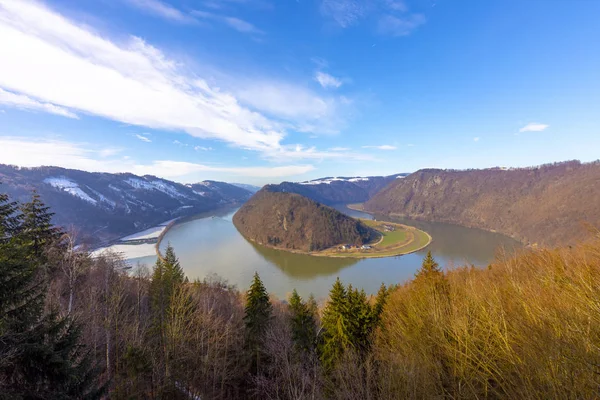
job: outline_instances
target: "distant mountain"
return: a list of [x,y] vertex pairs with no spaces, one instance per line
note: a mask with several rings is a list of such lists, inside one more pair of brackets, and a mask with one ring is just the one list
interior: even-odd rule
[[127,173],[122,174],[94,173],[56,167],[22,168],[0,164],[0,192],[9,193],[15,200],[28,201],[31,197],[32,191],[36,190],[55,214],[54,223],[68,228],[72,226],[79,230],[79,239],[84,242],[95,244],[115,239],[177,217],[192,215],[227,205],[239,204],[251,197],[252,193],[242,188],[221,182],[207,181],[189,185],[185,185],[152,176],[138,176]]
[[232,183],[230,184],[244,189],[251,192],[251,193],[255,193],[259,191],[261,188],[261,187],[253,185],[241,183]]
[[585,164],[575,161],[520,169],[493,169],[460,171],[440,170],[421,170],[403,179],[398,179],[377,194],[364,205],[365,209],[372,212],[397,215],[426,220],[445,222],[496,231],[513,237],[526,243],[555,244],[562,243],[571,244],[589,235],[584,223],[600,228],[600,162]]
[[404,173],[388,176],[356,177],[327,177],[309,181],[293,183],[294,182],[286,182],[276,185],[268,185],[270,191],[277,192],[295,193],[309,198],[320,203],[331,205],[343,203],[360,203],[368,200],[379,191],[389,184],[397,179],[402,178],[410,174]]
[[297,194],[271,191],[271,186],[267,186],[258,192],[240,208],[233,218],[233,222],[242,235],[257,243],[279,248],[300,250],[305,252],[321,250],[340,244],[363,244],[373,239],[376,233],[361,222],[345,215],[334,209]]

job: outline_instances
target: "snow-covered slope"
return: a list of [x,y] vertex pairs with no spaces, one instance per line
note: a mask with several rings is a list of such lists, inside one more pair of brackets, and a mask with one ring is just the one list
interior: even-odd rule
[[32,191],[36,190],[55,214],[54,222],[67,228],[77,229],[81,240],[96,243],[113,239],[154,226],[164,221],[178,217],[196,214],[230,204],[239,204],[245,201],[251,196],[251,192],[241,188],[221,182],[206,181],[196,185],[185,185],[152,176],[138,176],[131,174],[92,173],[55,167],[19,168],[0,164],[0,192],[6,192],[19,201],[26,201],[30,199]]

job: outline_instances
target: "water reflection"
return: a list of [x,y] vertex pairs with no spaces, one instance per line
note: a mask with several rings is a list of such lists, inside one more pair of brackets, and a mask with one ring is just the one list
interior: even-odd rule
[[[381,283],[400,283],[412,278],[419,267],[426,252],[430,250],[442,267],[457,265],[472,264],[483,266],[491,261],[498,246],[513,248],[519,244],[504,236],[475,229],[464,228],[459,226],[402,219],[395,219],[399,222],[415,226],[431,234],[434,240],[429,247],[416,253],[390,258],[364,259],[316,257],[267,248],[247,241],[236,229],[231,221],[236,209],[225,209],[211,214],[180,221],[166,234],[161,246],[162,252],[169,242],[173,245],[186,274],[190,279],[203,278],[214,273],[245,290],[250,283],[254,272],[258,272],[270,292],[284,299],[295,287],[303,297],[312,293],[318,298],[325,298],[337,276],[345,282],[364,289],[368,293],[376,293]],[[373,218],[367,214],[349,209],[339,205],[338,209],[354,217]],[[149,264],[154,264],[155,258],[146,258],[139,260]]]
[[267,261],[278,267],[282,272],[291,277],[299,279],[308,280],[318,276],[329,276],[337,274],[340,270],[355,264],[360,260],[351,258],[336,258],[320,257],[291,253],[284,251],[269,248],[252,243],[255,250]]

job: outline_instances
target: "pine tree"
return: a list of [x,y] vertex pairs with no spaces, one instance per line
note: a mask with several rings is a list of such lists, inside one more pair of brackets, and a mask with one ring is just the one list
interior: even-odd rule
[[338,277],[330,292],[329,300],[324,310],[322,319],[323,331],[321,347],[321,361],[326,370],[331,370],[339,360],[347,349],[352,346],[352,342],[350,334],[350,321],[347,320],[349,308],[347,291]]
[[295,288],[289,302],[289,307],[291,314],[291,325],[292,337],[295,347],[298,352],[309,353],[313,351],[316,343],[316,325],[313,312],[298,294]]
[[[151,306],[152,322],[151,337],[155,338],[155,346],[162,359],[165,377],[169,379],[170,371],[170,355],[172,352],[169,345],[171,339],[168,335],[168,323],[170,319],[170,314],[175,296],[178,296],[183,284],[187,281],[178,259],[175,254],[173,247],[169,244],[166,249],[164,258],[159,257],[157,260],[153,270],[149,292]],[[170,385],[169,381],[166,385]]]
[[439,267],[439,265],[432,256],[431,251],[428,252],[422,263],[421,268],[417,272],[415,276],[415,282],[420,281],[427,280],[436,279],[443,275],[443,273]]
[[85,349],[79,344],[80,328],[71,318],[59,318],[56,312],[44,313],[45,299],[48,284],[45,272],[46,267],[43,255],[52,238],[54,229],[48,222],[48,209],[35,197],[31,207],[23,206],[24,216],[19,216],[15,203],[11,203],[6,195],[0,199],[0,224],[2,237],[0,247],[0,394],[6,398],[17,398],[37,399],[56,398],[65,399],[98,398],[104,390],[96,385],[96,372]]
[[376,297],[374,306],[373,307],[373,315],[376,325],[379,325],[380,320],[386,303],[389,295],[389,290],[384,283],[382,283]]
[[21,206],[22,222],[20,227],[21,231],[21,237],[25,240],[30,241],[33,251],[33,255],[39,258],[43,256],[42,250],[55,241],[60,237],[61,231],[52,225],[52,218],[54,214],[50,211],[50,207],[46,206],[41,200],[40,196],[34,191],[31,201]]
[[252,375],[259,375],[266,361],[265,340],[266,333],[269,327],[272,316],[272,306],[267,292],[258,274],[255,272],[252,284],[246,295],[246,301],[244,321],[245,325],[245,346],[247,353],[250,358],[250,371]]

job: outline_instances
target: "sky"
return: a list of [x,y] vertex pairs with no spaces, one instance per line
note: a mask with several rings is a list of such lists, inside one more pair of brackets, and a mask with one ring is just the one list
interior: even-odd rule
[[452,168],[519,167],[573,159],[591,161],[600,158],[600,1],[592,0],[11,0],[0,0],[0,163],[28,166],[53,165],[90,171],[150,174],[188,184],[207,179],[257,184],[307,180],[328,176],[366,176],[411,172],[423,168]]

